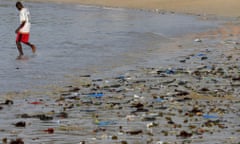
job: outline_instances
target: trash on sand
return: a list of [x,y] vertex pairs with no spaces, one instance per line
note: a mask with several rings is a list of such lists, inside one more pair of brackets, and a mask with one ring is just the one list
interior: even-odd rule
[[203,118],[208,119],[217,119],[218,117],[219,116],[205,114],[204,113]]
[[53,117],[42,114],[43,115],[38,115],[38,118],[43,121],[53,120]]
[[143,131],[141,130],[131,130],[133,131],[128,131],[125,133],[132,135],[137,135],[143,133]]
[[11,100],[7,99],[7,101],[6,99],[4,103],[0,103],[0,105],[13,105],[15,103]]
[[153,100],[156,102],[161,102],[165,101],[161,98],[157,98]]
[[24,141],[20,138],[15,139],[17,140],[11,140],[10,144],[24,144]]
[[101,92],[99,93],[92,93],[88,94],[88,96],[96,98],[100,98],[104,96],[105,95]]
[[95,124],[99,126],[103,126],[114,125],[117,123],[113,121],[96,121]]
[[27,124],[23,121],[20,121],[14,124],[16,127],[25,127],[26,125]]
[[88,109],[84,110],[80,110],[80,112],[84,112],[89,113],[96,112],[98,110],[92,109]]
[[60,112],[60,113],[56,115],[56,117],[63,118],[68,118],[68,113],[64,112]]
[[207,56],[205,55],[207,54],[200,53],[195,56],[202,57]]
[[183,138],[187,138],[192,137],[192,133],[189,133],[183,130],[184,131],[181,131],[179,135],[176,136]]
[[207,60],[209,58],[205,56],[204,56],[200,58],[202,59],[200,60]]
[[152,123],[149,123],[145,126],[148,128],[150,128],[158,126],[158,124],[154,122],[150,122]]
[[193,41],[196,42],[202,42],[202,40],[198,38],[197,38]]
[[49,128],[43,131],[46,132],[50,134],[53,134],[54,133],[54,129],[53,128]]
[[124,80],[125,78],[125,76],[121,76],[123,75],[117,77],[114,79],[119,79]]
[[175,70],[171,69],[168,69],[164,72],[167,74],[175,74]]
[[156,144],[164,144],[164,142],[162,141],[157,141]]
[[29,104],[38,105],[42,104],[44,103],[37,101],[33,101],[35,102],[29,102]]
[[82,141],[78,144],[85,144],[85,141]]

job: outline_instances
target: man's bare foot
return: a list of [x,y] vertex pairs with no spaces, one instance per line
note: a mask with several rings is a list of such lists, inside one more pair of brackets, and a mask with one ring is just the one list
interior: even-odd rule
[[36,48],[35,45],[32,45],[31,48],[32,48],[32,52],[35,53],[36,52]]
[[19,60],[24,58],[24,55],[20,55],[15,59]]

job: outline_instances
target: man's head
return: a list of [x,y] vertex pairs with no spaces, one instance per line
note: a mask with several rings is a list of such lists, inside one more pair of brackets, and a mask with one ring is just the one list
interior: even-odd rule
[[20,10],[24,7],[22,3],[18,1],[17,3],[16,1],[16,7],[19,11]]

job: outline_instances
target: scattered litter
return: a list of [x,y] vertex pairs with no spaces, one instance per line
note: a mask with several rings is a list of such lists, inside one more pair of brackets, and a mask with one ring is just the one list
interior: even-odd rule
[[198,38],[197,38],[193,41],[196,42],[202,42],[202,40]]
[[54,129],[53,128],[49,128],[43,131],[46,132],[50,134],[53,134],[54,133]]
[[215,119],[220,118],[218,116],[205,114],[204,113],[203,118],[208,119]]
[[29,104],[38,105],[42,104],[44,103],[37,101],[33,101],[35,102],[29,102]]
[[112,121],[98,121],[94,123],[99,126],[106,126],[118,124],[116,122]]
[[88,96],[96,98],[100,98],[104,96],[104,94],[102,93],[92,93],[88,94]]
[[14,124],[16,127],[25,127],[26,126],[26,122],[24,121],[20,121]]

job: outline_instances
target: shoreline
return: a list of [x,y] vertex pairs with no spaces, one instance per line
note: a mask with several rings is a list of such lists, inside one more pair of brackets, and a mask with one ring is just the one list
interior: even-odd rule
[[96,0],[28,0],[26,1],[37,2],[44,2],[65,3],[73,4],[94,5],[99,6],[114,7],[121,8],[140,9],[147,10],[162,11],[166,11],[180,13],[192,14],[199,15],[210,15],[228,17],[234,17],[239,18],[240,16],[240,1],[236,0],[231,0],[227,1],[223,0],[211,0],[213,1],[205,0],[198,1],[194,0],[183,0],[180,4],[178,0],[133,0],[129,1],[125,0],[123,1],[103,0],[100,1]]
[[[228,23],[219,28],[200,33],[195,33],[179,37],[169,44],[163,45],[168,50],[178,49],[172,53],[180,51],[184,52],[172,58],[167,66],[159,65],[155,67],[146,64],[141,66],[133,65],[129,69],[111,72],[112,75],[103,76],[101,73],[96,76],[89,74],[84,74],[80,73],[69,78],[68,84],[60,85],[43,86],[43,91],[37,92],[32,91],[14,92],[1,96],[0,115],[2,119],[0,122],[2,126],[0,130],[1,139],[8,142],[16,140],[24,141],[26,143],[90,143],[88,144],[97,143],[101,144],[112,143],[126,144],[131,143],[163,143],[167,144],[180,143],[190,143],[194,144],[213,143],[222,143],[235,144],[239,143],[239,131],[240,81],[239,75],[240,71],[239,63],[240,45],[240,31],[239,22],[237,25]],[[156,56],[160,56],[161,49],[152,52]]]
[[[183,43],[179,44],[175,44],[180,42],[178,41],[190,42],[187,39],[194,41],[195,38],[198,39],[198,37],[208,37],[209,39],[208,35],[214,36],[214,38],[219,37],[216,39],[222,39],[220,40],[228,39],[228,37],[232,37],[232,36],[236,37],[238,36],[240,32],[240,28],[238,20],[235,20],[231,21],[232,19],[231,18],[233,17],[230,17],[230,21],[226,20],[226,18],[227,17],[223,17],[226,21],[226,23],[225,24],[221,24],[218,28],[203,32],[198,33],[198,32],[194,33],[190,33],[182,37],[177,37],[175,42],[171,42],[165,45],[167,47],[175,49],[170,51],[181,51],[179,47],[180,46],[181,48]],[[109,2],[112,0],[104,0],[100,1],[94,0],[86,1],[88,0],[68,0],[70,1],[64,0],[27,0],[24,2],[38,2],[45,3],[49,2],[51,3],[72,4],[80,4],[92,6],[104,6],[116,8],[126,8],[140,10],[153,10],[154,13],[153,5],[145,5],[145,8],[142,4],[134,6],[133,3],[137,0],[133,0],[130,5],[126,5],[129,4],[124,2],[120,4],[119,3],[115,3]],[[218,19],[219,16],[222,17],[219,15],[214,16],[214,14],[212,18],[211,15],[204,15],[204,17],[203,18],[200,14],[199,17],[200,19],[207,20],[213,18],[213,20]],[[27,90],[21,94],[25,95],[27,93],[28,96],[38,94]],[[12,94],[16,96],[15,92],[9,92],[11,98]],[[189,45],[184,48],[186,49],[190,49],[191,45],[190,47]],[[237,54],[232,53],[233,57],[237,57]],[[173,60],[172,63],[177,63],[177,62]],[[102,76],[99,73],[95,75],[99,75]],[[179,56],[178,54],[176,58],[180,57]],[[154,2],[156,1],[154,0],[150,0]],[[2,95],[8,95],[6,93]],[[164,2],[164,0],[159,1]],[[146,0],[142,0],[140,1],[144,1]],[[169,10],[165,10],[170,12]],[[189,13],[188,13],[188,14],[192,15]],[[60,87],[55,86],[59,88]],[[171,0],[174,1],[176,0]],[[238,43],[240,42],[235,42]],[[61,86],[60,89],[62,88]]]
[[[169,144],[186,142],[194,144],[210,143],[208,142],[235,144],[239,143],[239,106],[240,102],[239,91],[239,61],[238,55],[240,51],[239,35],[234,35],[222,37],[213,31],[197,35],[201,41],[193,41],[194,35],[190,38],[184,37],[180,39],[168,47],[177,47],[181,49],[191,49],[191,51],[182,56],[179,56],[172,60],[173,64],[165,67],[154,67],[144,66],[118,73],[113,77],[92,77],[92,75],[83,75],[72,77],[71,85],[53,87],[50,92],[38,93],[25,92],[23,93],[13,93],[5,97],[6,101],[2,100],[1,110],[5,119],[2,123],[8,127],[11,123],[16,125],[9,128],[5,127],[1,128],[0,134],[4,134],[7,141],[11,141],[11,131],[17,131],[22,141],[27,143],[46,142],[63,143],[61,142],[76,143],[94,143],[105,144],[107,140],[110,143],[162,143]],[[7,118],[6,113],[10,108],[10,111]],[[58,138],[53,139],[51,134]],[[50,136],[46,139],[46,135]]]

